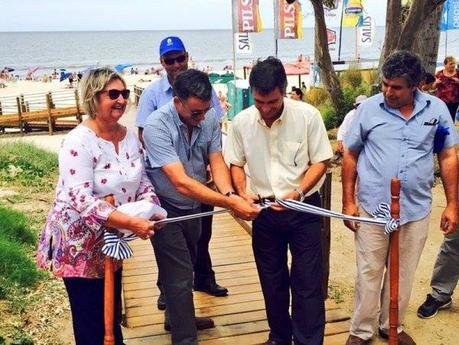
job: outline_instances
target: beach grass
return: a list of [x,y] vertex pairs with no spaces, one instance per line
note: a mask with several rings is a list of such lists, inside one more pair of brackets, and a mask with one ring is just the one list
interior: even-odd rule
[[31,144],[18,142],[10,142],[6,143],[0,143],[0,186],[19,187],[25,187],[30,192],[44,192],[55,189],[55,179],[58,169],[58,160],[56,154],[39,148]]

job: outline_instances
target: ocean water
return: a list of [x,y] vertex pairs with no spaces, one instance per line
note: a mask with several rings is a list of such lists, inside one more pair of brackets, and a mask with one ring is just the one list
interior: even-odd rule
[[[198,30],[194,31],[146,31],[48,32],[0,32],[0,68],[7,66],[15,69],[15,75],[24,76],[28,68],[39,66],[36,75],[51,72],[54,68],[59,69],[64,68],[73,73],[98,64],[103,65],[132,64],[142,72],[147,68],[158,65],[159,59],[158,47],[161,39],[169,35],[176,35],[182,38],[189,53],[200,68],[210,66],[217,70],[232,63],[232,32],[228,30]],[[278,56],[285,62],[294,62],[299,53],[314,58],[314,29],[305,27],[303,39],[297,40],[280,40],[278,46]],[[250,34],[253,47],[253,54],[237,56],[236,69],[255,59],[274,55],[275,47],[272,30],[267,29],[260,33]],[[354,28],[343,28],[341,51],[341,60],[354,60],[356,35]],[[371,47],[361,48],[359,53],[362,60],[378,60],[384,36],[384,27],[377,27],[375,42]],[[448,32],[448,54],[459,55],[459,30]],[[444,35],[442,34],[439,51],[439,62],[444,59]],[[332,60],[338,60],[338,43],[331,52]]]

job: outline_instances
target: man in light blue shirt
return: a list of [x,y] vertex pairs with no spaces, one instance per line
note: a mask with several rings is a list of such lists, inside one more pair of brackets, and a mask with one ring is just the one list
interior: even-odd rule
[[[221,151],[221,135],[220,128],[211,108],[211,85],[206,74],[196,70],[190,69],[178,74],[174,83],[175,96],[171,101],[151,114],[146,123],[144,134],[146,154],[146,173],[154,185],[162,206],[168,213],[168,217],[182,216],[201,212],[201,202],[230,209],[244,219],[254,219],[260,210],[235,194],[232,185],[229,170],[224,161]],[[201,219],[193,219],[169,224],[151,238],[158,266],[159,276],[167,305],[165,329],[171,331],[173,345],[193,345],[198,343],[196,329],[203,329],[213,327],[212,319],[205,318],[195,318],[192,290],[193,284],[193,265],[196,260],[198,240],[201,232]],[[210,166],[219,193],[205,186],[207,166]]]
[[[143,129],[150,114],[172,100],[173,96],[173,91],[172,86],[177,74],[188,69],[188,64],[189,56],[181,39],[175,36],[170,36],[163,39],[160,44],[159,52],[161,64],[166,72],[166,76],[150,84],[143,92],[139,102],[136,123],[138,130],[139,139],[143,142]],[[195,267],[195,289],[206,292],[215,296],[223,296],[227,295],[228,290],[216,283],[215,277],[209,252],[209,244],[212,232],[212,216],[203,220],[201,236],[198,245],[197,257]],[[213,109],[212,113],[219,123],[224,114],[217,96],[212,87],[212,93],[211,104]],[[166,308],[162,292],[157,301],[158,308],[162,310]],[[212,205],[202,204],[202,212],[214,210]],[[162,286],[158,279],[158,287]]]
[[[456,132],[445,104],[437,98],[420,92],[417,88],[424,72],[421,61],[416,55],[406,51],[396,51],[386,59],[382,68],[382,92],[363,102],[358,109],[345,143],[347,149],[344,154],[342,171],[343,195],[343,214],[369,216],[381,202],[390,203],[390,179],[395,177],[401,180],[400,209],[400,274],[398,344],[415,344],[414,340],[403,330],[401,325],[407,308],[417,265],[427,237],[432,198],[431,191],[434,175],[434,137],[447,127],[450,134],[440,140],[438,158],[447,204],[442,216],[440,227],[445,234],[453,233],[457,223],[457,183]],[[386,339],[389,329],[389,274],[385,268],[388,258],[389,237],[379,227],[346,221],[345,225],[355,233],[357,272],[355,292],[355,306],[347,345],[368,344],[376,332],[375,325],[379,326],[379,335]],[[355,198],[355,184],[357,175],[358,179],[358,208]]]
[[[181,39],[175,36],[169,36],[162,40],[159,51],[160,58],[160,62],[166,72],[166,76],[152,83],[145,88],[140,98],[136,118],[136,126],[138,127],[139,137],[142,142],[143,139],[142,132],[147,119],[150,114],[165,104],[172,100],[173,94],[172,86],[176,76],[179,72],[187,70],[188,66],[189,56]],[[219,121],[224,114],[217,96],[212,88],[212,108],[215,110],[214,115]]]

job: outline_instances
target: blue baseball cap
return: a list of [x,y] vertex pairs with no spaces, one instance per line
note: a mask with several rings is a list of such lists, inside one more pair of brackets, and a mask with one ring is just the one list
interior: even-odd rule
[[159,51],[160,57],[161,57],[168,53],[173,52],[185,52],[186,50],[184,45],[181,39],[175,36],[170,36],[165,38],[161,41]]

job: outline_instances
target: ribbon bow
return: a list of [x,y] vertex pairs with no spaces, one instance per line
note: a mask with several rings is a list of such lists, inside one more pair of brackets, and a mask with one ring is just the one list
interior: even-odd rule
[[382,220],[386,221],[386,223],[384,227],[384,233],[389,234],[396,230],[400,225],[400,220],[398,219],[391,218],[390,207],[387,203],[381,202],[378,206],[375,211],[371,213],[372,216],[378,219],[382,219]]
[[111,257],[118,260],[123,260],[128,258],[133,255],[133,251],[129,246],[127,242],[134,240],[138,238],[135,234],[131,233],[120,237],[115,233],[107,231],[105,231],[104,236],[104,245],[102,248],[102,253],[107,256]]

